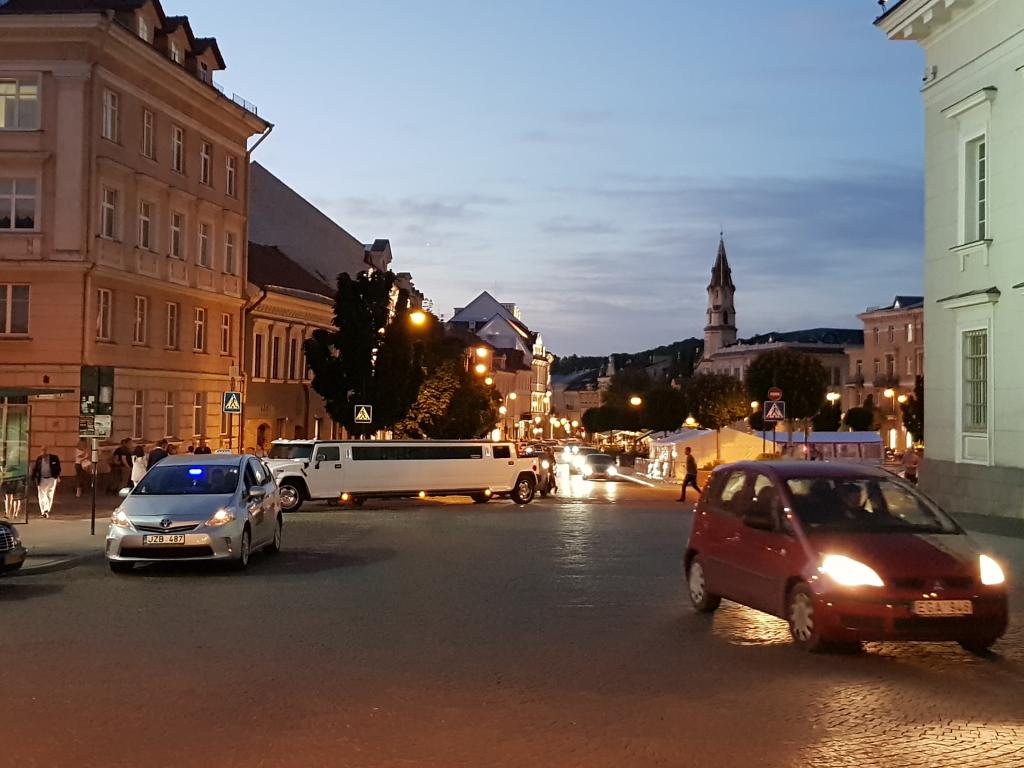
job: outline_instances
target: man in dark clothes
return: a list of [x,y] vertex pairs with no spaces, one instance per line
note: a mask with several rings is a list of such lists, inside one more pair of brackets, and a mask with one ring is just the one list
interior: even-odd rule
[[686,490],[691,485],[697,492],[699,496],[701,489],[698,485],[697,480],[697,466],[695,458],[692,454],[691,448],[688,445],[685,449],[685,457],[686,465],[685,474],[681,491],[681,495],[678,501],[682,502],[686,502]]
[[168,441],[165,439],[161,439],[156,446],[149,452],[147,463],[147,470],[151,468],[164,459],[168,457]]

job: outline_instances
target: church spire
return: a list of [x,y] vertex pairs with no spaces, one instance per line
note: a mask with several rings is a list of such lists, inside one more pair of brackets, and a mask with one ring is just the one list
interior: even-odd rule
[[720,233],[720,241],[716,258],[712,271],[711,280],[707,288],[708,296],[707,323],[704,330],[705,343],[703,353],[705,357],[709,357],[719,350],[736,342],[737,338],[734,301],[735,289],[724,243],[724,233]]
[[728,262],[726,250],[724,242],[724,233],[720,233],[720,242],[718,248],[717,257],[712,272],[712,277],[709,286],[709,290],[714,287],[727,288],[731,290],[736,290],[732,280],[731,269]]

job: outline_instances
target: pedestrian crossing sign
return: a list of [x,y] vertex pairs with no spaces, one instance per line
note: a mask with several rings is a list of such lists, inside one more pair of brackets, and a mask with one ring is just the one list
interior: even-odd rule
[[784,401],[771,401],[764,404],[764,420],[774,422],[786,420],[786,409]]
[[355,416],[354,420],[356,424],[371,424],[373,420],[372,416],[373,408],[371,405],[355,405]]
[[223,414],[241,414],[242,409],[241,400],[241,393],[234,391],[223,392],[222,409]]

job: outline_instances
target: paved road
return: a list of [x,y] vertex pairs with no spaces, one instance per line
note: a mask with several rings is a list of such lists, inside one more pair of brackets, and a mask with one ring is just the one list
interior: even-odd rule
[[690,615],[681,588],[680,550],[690,523],[689,509],[664,492],[631,485],[575,482],[571,497],[540,501],[522,510],[500,501],[482,507],[455,501],[345,510],[310,510],[288,518],[285,553],[255,559],[245,575],[203,567],[159,566],[116,578],[98,561],[68,571],[1,582],[0,766],[118,767],[513,766],[767,766],[985,766],[1024,766],[1024,595],[1016,594],[1014,628],[994,661],[976,659],[949,645],[873,646],[862,656],[810,656],[790,647],[783,623],[727,603],[713,618]]

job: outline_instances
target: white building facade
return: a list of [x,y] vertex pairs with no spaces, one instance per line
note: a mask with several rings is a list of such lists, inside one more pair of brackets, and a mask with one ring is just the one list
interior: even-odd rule
[[1024,219],[1016,209],[1024,200],[1024,146],[1019,137],[1024,125],[1024,20],[1024,3],[1016,0],[900,0],[875,22],[891,39],[917,42],[927,56],[922,90],[925,110],[925,303],[925,458],[921,475],[922,487],[951,511],[1024,518],[1024,363],[1019,335],[1024,322],[1024,263],[1019,254],[1024,241]]

